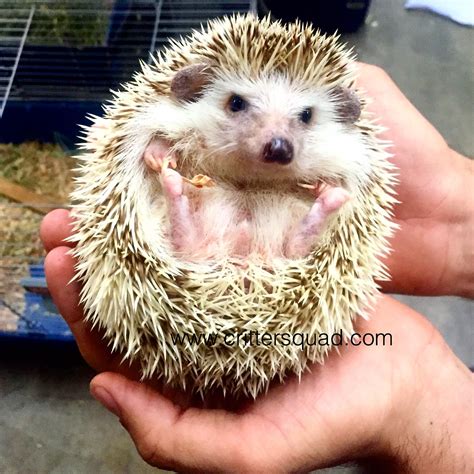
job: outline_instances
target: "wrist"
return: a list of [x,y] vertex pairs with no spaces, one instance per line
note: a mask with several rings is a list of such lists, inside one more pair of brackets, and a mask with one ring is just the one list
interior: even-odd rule
[[474,381],[471,373],[457,358],[446,345],[439,334],[435,332],[431,343],[415,362],[415,373],[413,379],[417,385],[409,394],[400,392],[400,403],[391,417],[393,421],[386,429],[381,437],[379,458],[385,467],[390,466],[389,472],[411,472],[415,473],[434,472],[472,472],[474,465],[474,458],[472,450],[473,422],[473,413],[472,409]]
[[472,194],[474,187],[474,162],[451,150],[453,168],[457,178],[456,184],[453,188],[453,196],[451,202],[450,218],[446,231],[448,235],[447,240],[449,244],[448,249],[446,270],[442,284],[444,288],[451,288],[450,294],[472,298],[474,297],[474,201]]

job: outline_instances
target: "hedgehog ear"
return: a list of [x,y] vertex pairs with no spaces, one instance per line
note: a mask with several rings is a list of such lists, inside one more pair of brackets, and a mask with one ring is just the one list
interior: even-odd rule
[[211,81],[210,69],[208,64],[201,63],[187,66],[178,71],[172,80],[170,88],[173,95],[180,101],[196,101],[202,94],[204,87]]
[[334,99],[339,120],[344,123],[354,123],[359,119],[361,112],[361,104],[357,94],[353,90],[346,87],[337,86],[332,89],[331,94]]

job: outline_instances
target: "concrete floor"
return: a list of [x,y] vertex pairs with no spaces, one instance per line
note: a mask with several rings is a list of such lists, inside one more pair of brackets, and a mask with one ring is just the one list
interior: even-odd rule
[[[92,400],[88,392],[88,383],[93,374],[83,363],[75,350],[59,346],[49,348],[43,345],[8,344],[2,343],[0,350],[0,473],[144,473],[153,471],[141,461],[126,433],[113,417]],[[454,148],[467,155],[474,156],[473,125],[473,69],[474,63],[472,30],[457,25],[446,19],[427,13],[403,10],[403,0],[374,0],[365,30],[346,38],[350,43],[355,45],[361,60],[382,66],[389,72],[404,92],[429,120],[436,126]],[[466,364],[474,367],[472,302],[458,298],[399,298],[428,316],[442,332],[453,349]],[[341,468],[345,472],[356,472],[356,468]],[[339,468],[325,472],[341,472]]]

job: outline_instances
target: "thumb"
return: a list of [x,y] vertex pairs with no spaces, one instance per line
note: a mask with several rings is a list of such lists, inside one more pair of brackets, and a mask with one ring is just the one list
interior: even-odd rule
[[[248,429],[252,422],[253,415],[247,414],[240,415],[222,410],[214,410],[194,408],[183,409],[144,383],[131,381],[120,374],[106,372],[96,376],[92,381],[90,387],[92,396],[118,417],[132,438],[142,458],[151,465],[169,469],[181,470],[185,469],[202,470],[240,470],[243,463],[247,464],[241,446],[246,444],[245,438],[255,438],[254,430]],[[251,439],[249,443],[254,443],[256,439]]]

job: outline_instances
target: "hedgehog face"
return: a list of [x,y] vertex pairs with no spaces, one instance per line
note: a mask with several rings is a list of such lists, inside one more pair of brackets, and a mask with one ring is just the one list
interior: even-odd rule
[[205,149],[199,161],[202,171],[212,176],[247,181],[308,181],[323,180],[343,182],[350,188],[369,172],[368,152],[362,135],[352,121],[359,117],[348,117],[354,107],[340,107],[345,99],[339,88],[311,88],[294,82],[283,74],[275,74],[253,79],[237,76],[224,75],[209,82],[198,99],[186,105],[187,112],[193,119],[195,131],[205,145]]

